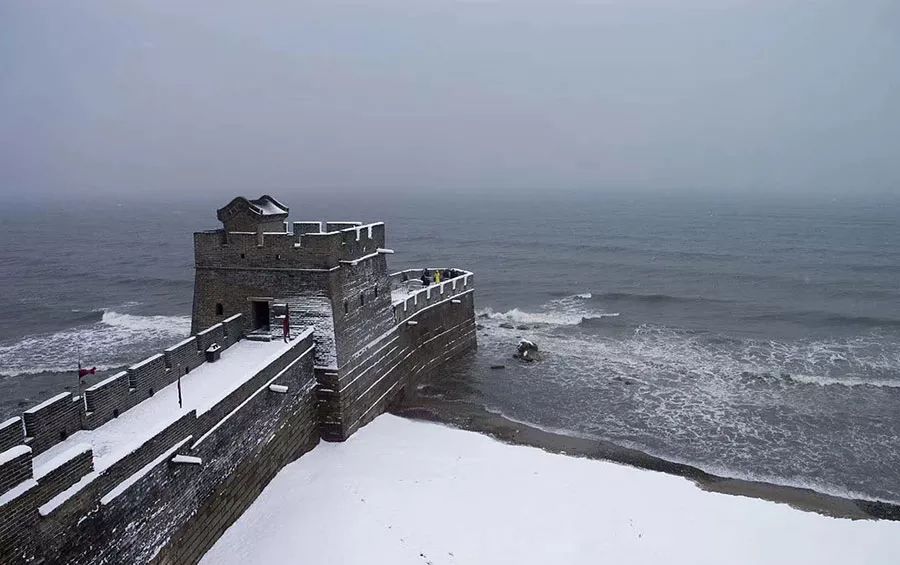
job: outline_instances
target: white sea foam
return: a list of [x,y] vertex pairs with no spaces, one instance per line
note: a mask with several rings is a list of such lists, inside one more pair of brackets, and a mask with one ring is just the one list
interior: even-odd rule
[[488,322],[484,324],[488,337],[495,333],[502,340],[505,332],[499,327],[500,323],[533,325],[529,330],[541,334],[541,340],[552,340],[550,349],[568,365],[592,376],[601,370],[633,378],[640,378],[666,371],[686,375],[702,375],[719,378],[732,379],[747,374],[814,385],[870,386],[900,388],[900,350],[889,346],[883,336],[867,335],[845,338],[789,341],[727,338],[659,326],[638,325],[630,336],[607,338],[602,336],[558,334],[553,327],[579,325],[585,321],[620,315],[589,309],[575,296],[553,300],[531,313],[515,308],[506,312],[495,312],[489,308],[479,312],[486,315]]
[[0,375],[8,376],[46,372],[75,371],[80,356],[83,365],[104,370],[125,364],[155,349],[159,349],[188,335],[190,330],[190,318],[182,316],[141,316],[108,310],[104,312],[100,321],[48,334],[28,336],[12,344],[0,346]]
[[479,311],[479,315],[485,315],[490,319],[501,321],[505,321],[516,324],[538,324],[561,325],[576,325],[582,322],[583,316],[578,314],[559,312],[527,312],[517,308],[504,312],[496,312],[489,308]]
[[884,379],[865,379],[841,378],[811,375],[793,374],[788,376],[792,380],[800,383],[824,386],[844,386],[848,387],[865,386],[896,388],[900,388],[900,380]]
[[610,317],[617,317],[621,314],[614,312],[607,312],[586,307],[585,301],[592,297],[591,293],[584,293],[554,300],[546,304],[537,311],[528,311],[517,308],[504,312],[497,312],[490,308],[479,310],[478,314],[494,320],[516,324],[534,325],[571,326],[581,324],[584,320],[598,319]]

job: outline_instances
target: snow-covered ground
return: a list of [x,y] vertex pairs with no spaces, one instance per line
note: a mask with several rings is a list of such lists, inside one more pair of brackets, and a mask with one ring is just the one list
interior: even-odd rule
[[506,445],[479,434],[383,415],[342,444],[325,443],[284,469],[271,483],[249,510],[231,527],[204,558],[203,564],[289,563],[372,564],[653,564],[881,564],[896,563],[900,550],[900,529],[897,523],[833,519],[761,500],[704,492],[685,479],[610,463],[551,454],[534,448]]

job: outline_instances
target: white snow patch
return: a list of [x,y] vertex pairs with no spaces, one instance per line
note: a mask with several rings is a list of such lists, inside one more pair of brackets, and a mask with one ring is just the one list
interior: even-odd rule
[[203,460],[199,457],[183,455],[176,455],[172,458],[171,462],[176,464],[180,464],[201,465]]
[[127,377],[127,371],[122,371],[112,375],[90,387],[85,390],[93,392],[100,389],[104,387],[110,383],[118,379]]
[[[311,346],[286,366],[271,379],[264,384],[227,415],[214,425],[213,427],[197,440],[192,447],[193,450],[208,437],[217,430],[254,398],[264,390],[271,386],[274,382],[290,370],[315,348],[315,346]],[[313,329],[311,328],[304,333],[300,339],[305,339]]]
[[34,466],[34,470],[33,475],[36,480],[40,480],[51,472],[67,462],[86,452],[90,452],[92,448],[90,444],[78,444],[49,459],[42,459],[42,464],[38,466]]
[[31,453],[32,449],[25,445],[18,445],[8,449],[0,454],[0,466],[5,464],[20,456]]
[[21,417],[13,417],[0,424],[0,430],[3,430],[15,424],[21,425]]
[[137,370],[146,365],[163,357],[163,354],[159,353],[145,359],[128,368],[133,371]]
[[14,500],[38,485],[38,483],[33,479],[27,479],[0,496],[0,507],[1,507]]
[[71,395],[72,394],[68,392],[57,394],[57,395],[25,411],[26,414],[33,414]]
[[61,505],[83,489],[86,486],[99,476],[99,472],[93,471],[83,477],[76,483],[65,490],[59,493],[46,503],[38,508],[39,514],[45,517],[49,515]]
[[146,475],[158,465],[170,457],[180,448],[191,440],[193,436],[188,436],[182,440],[156,458],[108,492],[106,495],[102,496],[100,501],[103,506],[107,505]]
[[797,563],[823,564],[894,563],[900,547],[895,523],[834,519],[765,501],[702,491],[683,478],[597,461],[550,454],[537,449],[503,444],[479,434],[383,415],[343,443],[322,443],[310,453],[285,468],[203,559],[203,564],[290,563],[302,554],[304,562],[317,563],[417,565],[514,563],[523,565],[555,563],[594,565],[600,563],[650,565]]

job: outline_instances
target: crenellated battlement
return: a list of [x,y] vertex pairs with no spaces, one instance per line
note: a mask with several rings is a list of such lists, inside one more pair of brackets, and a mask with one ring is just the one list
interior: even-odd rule
[[[409,269],[389,275],[393,289],[392,296],[392,306],[395,322],[399,324],[412,317],[418,312],[431,306],[474,290],[474,273],[460,269],[451,269],[459,274],[453,278],[426,286],[422,286],[420,278],[423,269]],[[443,271],[448,269],[442,268],[428,268],[432,272]]]
[[[205,350],[214,343],[225,349],[241,339],[242,325],[241,315],[236,315],[160,353],[149,357],[85,389],[82,397],[73,396],[70,392],[61,393],[24,411],[22,418],[11,418],[0,425],[0,493],[11,500],[18,497],[13,488],[28,479],[36,482],[34,497],[38,507],[45,504],[94,470],[91,446],[77,443],[72,436],[82,431],[94,430],[118,418],[205,362]],[[22,495],[31,490],[21,490]]]
[[[339,267],[341,261],[354,261],[379,251],[385,244],[384,223],[361,224],[353,223],[293,222],[293,231],[265,232],[226,232],[222,230],[195,233],[195,259],[197,268],[334,270]],[[322,225],[326,226],[326,231],[322,231]]]

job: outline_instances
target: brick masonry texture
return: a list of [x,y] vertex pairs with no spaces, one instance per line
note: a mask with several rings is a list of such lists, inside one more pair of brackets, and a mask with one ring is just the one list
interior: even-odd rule
[[32,453],[30,449],[24,446],[17,446],[0,454],[4,459],[0,466],[0,495],[6,493],[32,476]]
[[79,399],[73,398],[70,392],[61,395],[56,399],[24,412],[25,432],[30,439],[29,445],[37,455],[82,428],[82,422],[84,415],[84,403]]
[[[192,328],[193,336],[86,390],[82,400],[64,394],[25,413],[23,420],[0,428],[0,453],[12,449],[0,467],[0,563],[194,564],[250,505],[280,469],[309,451],[321,440],[342,441],[385,410],[394,400],[413,392],[420,376],[476,347],[474,309],[474,278],[468,273],[395,305],[391,301],[391,286],[402,274],[389,275],[382,249],[385,245],[385,225],[354,222],[294,222],[291,233],[280,223],[253,224],[249,217],[240,219],[241,233],[201,232],[194,236],[196,271]],[[227,348],[252,330],[257,338],[261,321],[252,301],[268,303],[268,330],[279,339],[283,317],[288,312],[294,341],[288,350],[204,413],[188,413],[106,469],[95,471],[90,449],[77,449],[34,476],[31,458],[79,429],[96,429],[205,362],[205,350],[214,343]],[[197,456],[201,464],[173,462],[175,454]],[[272,384],[287,386],[286,394],[269,389]]]
[[24,443],[24,434],[22,420],[18,416],[2,423],[0,427],[0,453],[8,449],[17,445]]

